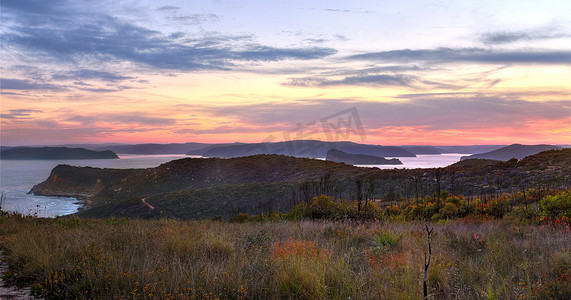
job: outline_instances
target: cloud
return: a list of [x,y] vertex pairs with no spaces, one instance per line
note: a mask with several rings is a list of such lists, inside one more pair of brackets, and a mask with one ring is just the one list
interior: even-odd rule
[[13,110],[9,110],[9,113],[5,114],[1,114],[0,117],[3,119],[10,119],[15,120],[32,119],[30,115],[37,113],[41,113],[42,111],[41,110],[27,109],[17,109]]
[[[306,60],[326,57],[337,53],[335,49],[320,47],[281,48],[262,45],[250,40],[251,36],[238,35],[217,37],[213,33],[178,42],[180,35],[169,36],[157,31],[139,26],[102,13],[92,13],[76,10],[76,6],[69,5],[68,14],[61,14],[60,10],[66,8],[61,6],[47,10],[45,14],[39,16],[33,7],[28,7],[10,2],[3,10],[3,15],[7,15],[3,33],[0,38],[3,45],[16,53],[20,53],[20,59],[24,61],[72,64],[79,65],[103,63],[111,61],[131,63],[157,69],[180,71],[215,70],[227,70],[241,62],[295,60]],[[212,19],[214,15],[193,15],[192,18],[205,19]],[[37,4],[42,8],[47,5]]]
[[352,9],[348,9],[328,8],[298,8],[301,9],[306,9],[318,11],[332,12],[337,13],[350,13],[367,14],[371,14],[376,12],[371,10]]
[[246,105],[237,105],[222,107],[191,107],[192,111],[201,110],[205,113],[218,118],[230,117],[236,120],[238,124],[248,124],[253,127],[264,126],[275,126],[279,124],[286,124],[290,127],[295,127],[297,123],[319,122],[322,118],[354,106],[357,108],[362,124],[369,129],[381,129],[387,126],[419,126],[432,130],[460,130],[481,129],[504,126],[511,127],[533,120],[543,119],[554,120],[569,119],[570,102],[559,94],[552,96],[548,93],[543,93],[543,98],[554,100],[539,102],[525,100],[526,94],[507,94],[451,93],[429,94],[402,94],[399,101],[383,102],[363,101],[351,99],[310,99],[278,103],[269,103]]
[[448,48],[439,48],[435,49],[422,49],[418,50],[406,49],[377,52],[367,53],[349,56],[345,59],[352,60],[370,61],[388,63],[401,62],[405,63],[418,62],[456,63],[461,62],[472,63],[495,64],[511,64],[516,63],[525,64],[529,63],[546,64],[569,64],[571,60],[571,53],[567,51],[543,50],[511,51],[505,51],[476,48],[462,48],[458,49]]
[[[401,87],[405,87],[415,89],[432,89],[436,88],[456,90],[476,85],[480,87],[492,87],[502,80],[488,77],[502,67],[489,70],[466,74],[460,74],[451,79],[443,79],[437,75],[440,69],[435,68],[421,67],[414,65],[391,65],[358,69],[346,69],[326,71],[313,76],[299,77],[290,78],[282,85],[297,87],[324,87],[347,86],[357,86],[380,87],[386,86]],[[437,79],[430,78],[436,75]]]
[[0,78],[0,89],[5,90],[46,90],[57,91],[64,90],[64,87],[47,83],[40,83],[32,81],[20,79],[6,78]]
[[418,79],[414,76],[398,75],[394,75],[376,74],[378,75],[354,76],[344,77],[344,78],[337,80],[328,79],[316,77],[294,78],[289,81],[285,85],[301,87],[309,87],[348,86],[356,85],[373,86],[400,86],[409,87]]
[[191,25],[198,25],[207,22],[216,22],[220,20],[220,16],[213,14],[189,14],[191,15],[173,16],[167,16],[166,19],[182,23],[182,24]]
[[77,115],[66,119],[66,121],[69,121],[81,123],[83,125],[87,125],[94,124],[100,122],[115,124],[132,124],[150,126],[157,126],[172,125],[176,123],[176,119],[148,115],[148,113],[143,113],[133,112],[131,113],[125,113],[117,114],[111,113],[107,114],[85,115]]
[[560,33],[556,32],[551,28],[545,28],[541,29],[524,31],[502,31],[487,33],[480,36],[480,41],[489,46],[507,44],[522,41],[528,41],[541,40],[563,38],[571,37],[571,34]]
[[123,76],[117,73],[108,72],[88,69],[83,69],[79,70],[62,73],[59,73],[52,76],[52,79],[57,80],[98,80],[103,81],[114,82],[132,79],[135,79],[135,77],[127,76]]
[[67,0],[40,1],[37,0],[2,0],[3,14],[6,9],[11,10],[23,12],[27,14],[31,14],[44,15],[44,14],[57,15],[65,14],[66,6],[69,4]]
[[162,6],[156,9],[158,11],[174,11],[179,10],[182,8],[175,6],[170,6],[166,5],[168,6]]

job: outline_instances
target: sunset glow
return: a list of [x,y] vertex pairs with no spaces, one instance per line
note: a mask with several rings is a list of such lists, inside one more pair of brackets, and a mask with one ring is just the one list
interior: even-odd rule
[[[355,107],[367,138],[352,133],[338,138],[372,144],[397,145],[540,144],[571,144],[571,3],[567,1],[485,1],[439,2],[407,1],[199,1],[155,1],[7,0],[1,2],[1,143],[6,146],[93,143],[255,142],[287,140],[289,132],[302,125],[311,124],[317,132],[322,118]],[[296,135],[304,139],[326,139],[322,132]]]

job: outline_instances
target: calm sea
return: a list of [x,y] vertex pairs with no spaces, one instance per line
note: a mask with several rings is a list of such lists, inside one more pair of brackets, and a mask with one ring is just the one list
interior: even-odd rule
[[[107,160],[0,160],[0,190],[6,197],[4,205],[5,210],[46,217],[70,214],[76,212],[80,205],[75,198],[38,196],[27,194],[33,186],[47,179],[52,169],[59,164],[67,164],[77,166],[87,166],[105,168],[144,168],[155,167],[163,163],[176,159],[190,157],[183,155],[120,155],[121,159]],[[404,165],[369,165],[365,167],[377,167],[382,169],[401,168],[425,168],[444,167],[459,161],[460,157],[468,154],[444,154],[440,155],[421,155],[409,158],[399,158]]]

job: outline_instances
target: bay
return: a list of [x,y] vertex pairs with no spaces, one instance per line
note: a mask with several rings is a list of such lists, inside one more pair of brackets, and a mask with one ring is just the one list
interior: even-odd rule
[[[443,154],[435,155],[425,155],[419,154],[415,157],[395,157],[403,163],[402,165],[357,165],[363,167],[376,167],[380,169],[391,169],[396,168],[401,169],[434,168],[445,167],[455,163],[459,161],[462,156],[468,156],[472,154],[448,153]],[[385,157],[389,159],[394,157]]]

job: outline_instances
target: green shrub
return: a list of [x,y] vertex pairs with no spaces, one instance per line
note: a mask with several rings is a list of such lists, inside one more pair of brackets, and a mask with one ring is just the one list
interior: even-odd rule
[[309,210],[309,217],[316,219],[330,219],[334,218],[339,217],[340,213],[339,207],[335,201],[330,197],[325,195],[319,195],[321,196],[314,197],[311,202]]
[[438,213],[438,208],[434,203],[430,202],[424,206],[424,215],[425,219],[430,220],[434,215]]
[[458,209],[454,203],[449,202],[444,205],[444,207],[440,210],[440,214],[442,218],[448,219],[452,219],[457,217],[458,215]]
[[501,218],[506,214],[511,211],[511,207],[508,200],[502,197],[501,198],[490,201],[484,211],[486,215],[492,216],[495,218],[499,219]]
[[399,234],[394,232],[386,231],[380,231],[375,233],[374,233],[371,239],[371,249],[372,253],[378,255],[382,255],[383,253],[393,251],[399,249],[401,246],[401,241],[403,237],[402,233]]
[[571,190],[563,191],[553,196],[548,196],[543,199],[540,203],[542,210],[542,214],[546,217],[550,219],[560,219],[561,217],[571,218]]

